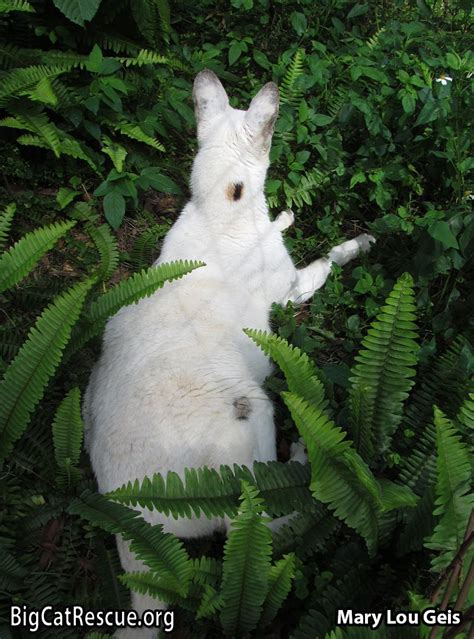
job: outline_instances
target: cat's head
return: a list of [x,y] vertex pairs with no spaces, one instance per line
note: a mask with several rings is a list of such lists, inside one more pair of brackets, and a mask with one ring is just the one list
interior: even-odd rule
[[278,114],[279,98],[278,87],[273,83],[266,84],[252,100],[247,111],[232,108],[225,90],[217,76],[211,70],[204,70],[196,76],[193,90],[199,147],[193,166],[191,181],[193,197],[202,202],[212,202],[212,208],[222,206],[227,211],[247,206],[259,195],[263,193],[264,182],[269,163],[269,154],[274,124]]

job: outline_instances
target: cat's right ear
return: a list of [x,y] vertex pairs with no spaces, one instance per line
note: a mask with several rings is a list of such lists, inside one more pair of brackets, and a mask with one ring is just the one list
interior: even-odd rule
[[198,129],[198,138],[201,140],[213,119],[224,112],[229,104],[229,100],[225,90],[219,79],[213,71],[206,69],[198,73],[194,81],[193,92],[193,96],[195,107],[195,113]]

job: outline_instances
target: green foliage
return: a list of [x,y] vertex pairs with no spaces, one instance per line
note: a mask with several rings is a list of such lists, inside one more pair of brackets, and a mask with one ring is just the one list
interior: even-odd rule
[[57,241],[61,237],[74,226],[74,221],[59,223],[33,231],[25,236],[20,240],[9,250],[3,253],[0,258],[0,293],[12,287],[24,278],[35,266],[43,256]]
[[52,433],[56,463],[58,467],[58,472],[57,481],[59,486],[63,487],[67,487],[74,483],[76,483],[80,476],[80,471],[77,467],[80,455],[84,429],[81,417],[81,396],[78,388],[73,388],[65,397],[58,408],[52,426]]
[[[3,151],[0,161],[0,248],[13,247],[0,259],[8,286],[1,295],[0,370],[5,376],[0,393],[9,428],[0,427],[4,463],[0,479],[0,635],[9,637],[8,610],[12,600],[33,607],[78,603],[88,609],[128,607],[130,587],[171,603],[178,625],[211,639],[229,635],[312,637],[363,639],[368,628],[334,628],[338,607],[365,610],[439,605],[451,580],[448,606],[454,608],[466,578],[473,549],[463,547],[471,498],[474,407],[472,331],[474,223],[470,116],[473,106],[472,12],[465,3],[365,3],[293,1],[203,0],[169,6],[166,0],[5,0],[0,3],[0,117]],[[273,311],[274,336],[251,330],[246,333],[279,367],[266,383],[274,404],[280,460],[248,468],[194,469],[129,482],[106,498],[87,493],[73,506],[85,516],[69,513],[70,500],[95,484],[85,455],[77,456],[82,431],[78,400],[100,347],[98,338],[109,314],[158,290],[165,277],[176,278],[198,264],[175,264],[158,273],[148,269],[159,255],[159,244],[181,207],[193,152],[194,122],[190,96],[194,74],[207,66],[223,79],[234,107],[245,108],[265,81],[277,81],[281,94],[280,115],[275,126],[267,191],[270,208],[294,207],[297,220],[284,237],[297,264],[325,255],[336,244],[368,229],[378,238],[369,255],[342,269],[335,266],[326,284],[303,309],[291,304]],[[124,504],[159,510],[166,515],[234,518],[224,555],[220,539],[181,542],[145,522]],[[113,536],[90,523],[102,524],[114,534],[124,528],[150,566],[150,572],[122,574]],[[419,639],[427,628],[380,628],[370,634],[390,639]],[[286,463],[289,445],[303,434],[310,464]],[[265,516],[291,515],[268,544]],[[76,629],[57,629],[58,638],[80,636]]]
[[457,433],[453,423],[435,406],[434,413],[434,421],[436,429],[437,461],[438,477],[436,487],[437,498],[435,503],[437,507],[433,514],[440,519],[431,537],[425,545],[440,552],[432,562],[434,570],[440,571],[448,565],[463,543],[468,527],[468,523],[474,504],[472,463],[467,448]]
[[363,347],[356,358],[357,364],[354,368],[353,373],[350,399],[353,418],[352,426],[356,447],[366,460],[372,458],[374,453],[382,453],[386,451],[393,435],[401,421],[404,400],[408,397],[408,392],[413,385],[414,368],[418,347],[415,341],[417,337],[414,312],[415,310],[412,278],[406,274],[400,278],[368,331],[367,336],[362,343]]
[[0,462],[3,462],[12,449],[13,445],[23,433],[34,409],[43,396],[47,383],[59,365],[62,352],[69,338],[73,324],[77,321],[87,293],[94,281],[90,280],[78,284],[62,295],[42,313],[30,331],[27,339],[15,358],[6,370],[0,390]]
[[225,635],[235,637],[244,636],[255,628],[261,615],[264,600],[269,587],[268,583],[271,558],[271,533],[260,515],[264,504],[254,487],[242,482],[242,500],[237,517],[233,520],[224,549],[222,588],[223,609],[219,615]]

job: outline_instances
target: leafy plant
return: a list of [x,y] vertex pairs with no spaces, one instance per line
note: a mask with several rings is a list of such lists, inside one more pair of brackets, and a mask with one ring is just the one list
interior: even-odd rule
[[[403,533],[403,514],[417,505],[418,498],[406,473],[399,468],[390,479],[383,475],[387,465],[405,443],[397,437],[409,399],[407,381],[413,376],[417,346],[414,337],[414,293],[410,276],[404,273],[398,280],[368,331],[361,353],[356,359],[346,403],[355,435],[360,433],[358,420],[363,419],[364,446],[358,440],[364,459],[342,429],[330,418],[321,380],[324,376],[300,350],[279,337],[249,330],[247,334],[280,365],[289,388],[282,397],[306,446],[310,470],[298,463],[256,463],[253,469],[221,467],[220,471],[205,469],[186,469],[184,483],[176,473],[131,482],[109,494],[111,500],[158,510],[174,517],[209,516],[233,516],[233,523],[225,546],[221,581],[187,594],[177,593],[177,585],[189,583],[168,568],[159,570],[159,551],[140,555],[152,569],[151,575],[125,575],[124,580],[131,587],[194,611],[197,618],[220,619],[223,634],[242,637],[271,619],[290,591],[291,578],[296,576],[297,560],[319,575],[318,563],[335,546],[353,544],[369,579],[382,579],[382,549],[395,546]],[[432,512],[423,512],[431,526],[425,546],[438,552],[432,555],[432,570],[438,573],[449,565],[462,547],[472,508],[472,469],[468,461],[468,445],[436,406],[431,405],[430,421],[435,425],[437,436],[433,454],[437,460],[437,501]],[[124,522],[137,514],[123,507],[123,515],[114,518],[113,531],[103,519],[106,510],[119,507],[101,497],[99,514],[89,510],[77,502],[70,510],[115,533],[129,534],[134,543],[142,542]],[[330,631],[335,621],[321,606],[311,621],[312,607],[316,599],[309,597],[309,617],[302,616],[305,632],[321,633]],[[262,510],[271,515],[290,514],[290,520],[275,536],[276,563],[270,567],[271,535],[260,514]],[[434,446],[425,425],[420,424],[419,445]],[[282,579],[277,600],[264,598],[277,584],[278,574]],[[384,429],[379,426],[373,415],[387,415]],[[358,608],[354,594],[348,594],[346,606]],[[469,553],[464,560],[463,580],[468,578]],[[393,366],[397,356],[408,366]],[[459,590],[451,590],[450,597],[454,602]],[[365,542],[369,555],[365,557],[361,538]],[[240,508],[237,499],[241,489],[243,493]],[[396,559],[389,568],[397,572]],[[305,541],[305,535],[310,535],[311,547]],[[316,590],[317,599],[321,597],[320,584]],[[278,555],[291,549],[293,555]],[[427,560],[422,552],[417,561]],[[330,562],[331,572],[339,569]]]

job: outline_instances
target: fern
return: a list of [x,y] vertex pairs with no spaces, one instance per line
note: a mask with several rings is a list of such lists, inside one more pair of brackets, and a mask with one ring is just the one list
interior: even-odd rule
[[473,479],[470,456],[468,450],[457,433],[454,424],[435,406],[434,411],[434,420],[436,431],[438,477],[436,487],[437,494],[435,516],[439,517],[438,523],[429,541],[425,543],[426,547],[441,552],[432,560],[432,569],[438,572],[448,565],[462,544],[470,515],[474,505],[474,495],[472,491]]
[[0,556],[0,590],[17,591],[23,589],[25,577],[27,574],[27,570],[17,562],[14,556],[3,547],[0,538],[0,547],[1,551]]
[[315,502],[313,509],[309,509],[294,516],[274,535],[273,544],[275,555],[278,556],[291,549],[295,549],[300,558],[309,557],[318,551],[322,551],[329,537],[334,535],[340,527],[340,523],[322,504]]
[[282,396],[307,447],[309,460],[312,468],[312,481],[310,487],[316,499],[328,505],[335,515],[357,531],[366,540],[369,550],[373,552],[376,546],[378,534],[378,523],[377,516],[383,506],[380,488],[367,466],[345,438],[343,431],[332,423],[324,413],[315,409],[297,395],[284,392]]
[[33,89],[36,84],[41,80],[45,78],[55,78],[69,71],[72,66],[65,64],[61,65],[47,66],[31,66],[23,68],[17,68],[10,71],[3,76],[0,88],[0,104],[2,104],[8,99],[19,95]]
[[74,333],[71,342],[65,357],[67,359],[87,342],[101,332],[108,317],[114,314],[123,306],[138,302],[142,298],[151,295],[168,281],[178,279],[195,269],[205,265],[201,262],[178,261],[154,266],[144,270],[123,281],[96,299],[85,313],[84,321],[78,325],[77,329]]
[[83,435],[83,423],[81,417],[80,396],[80,392],[78,388],[73,388],[65,397],[58,408],[53,423],[52,429],[55,457],[59,472],[57,478],[58,486],[67,488],[76,483],[80,476],[80,470],[76,467],[79,460]]
[[121,282],[110,290],[99,297],[96,301],[92,303],[87,313],[87,318],[94,323],[102,322],[115,313],[123,306],[138,302],[141,298],[150,296],[167,282],[178,279],[198,268],[206,265],[202,262],[190,261],[177,261],[158,265],[142,271]]
[[327,406],[327,401],[324,396],[324,387],[320,380],[320,374],[311,360],[299,348],[289,345],[287,341],[275,335],[256,330],[246,329],[244,332],[262,349],[265,354],[271,357],[284,373],[290,391],[296,393],[317,409],[326,410]]
[[471,392],[462,404],[456,417],[456,421],[469,444],[471,448],[471,452],[474,445],[474,393]]
[[305,204],[310,205],[313,203],[316,190],[324,186],[329,180],[329,176],[315,168],[301,175],[299,182],[296,186],[291,185],[288,181],[284,181],[284,189],[287,207],[295,207],[302,208]]
[[17,242],[6,252],[0,258],[0,293],[12,287],[20,281],[32,270],[42,257],[57,241],[61,237],[76,224],[73,220],[68,222],[55,223],[27,234]]
[[79,515],[96,525],[113,534],[121,534],[125,540],[131,540],[130,549],[150,568],[159,575],[176,594],[185,597],[188,590],[192,573],[192,563],[179,540],[171,534],[163,532],[161,525],[152,526],[143,520],[138,512],[111,502],[101,495],[97,494],[92,494],[87,491],[72,502],[69,508],[69,512]]
[[[58,151],[59,156],[63,154],[70,156],[76,159],[80,159],[86,162],[95,171],[99,170],[90,150],[86,150],[79,142],[71,137],[62,134],[62,138],[59,142]],[[17,142],[24,145],[28,145],[43,148],[48,148],[49,146],[47,141],[40,137],[32,135],[23,135],[18,138]]]
[[167,149],[155,138],[147,134],[141,129],[139,125],[132,123],[126,123],[124,122],[117,125],[113,125],[115,130],[130,138],[143,143],[155,149],[163,152]]
[[40,109],[23,109],[14,115],[16,117],[7,117],[0,121],[0,126],[11,128],[26,130],[34,134],[33,138],[38,138],[41,142],[41,146],[51,149],[57,158],[60,154],[60,133],[56,126],[51,123],[45,113]]
[[16,205],[10,202],[0,214],[0,250],[4,249],[7,243],[9,233],[14,215],[16,211]]
[[156,510],[175,517],[188,517],[204,515],[209,518],[216,516],[233,516],[236,512],[241,491],[241,480],[255,484],[264,499],[269,513],[276,515],[285,514],[295,509],[303,510],[312,506],[312,499],[307,487],[310,473],[307,467],[294,462],[283,464],[272,462],[263,463],[255,462],[253,467],[254,477],[247,467],[234,465],[233,470],[228,466],[221,466],[219,471],[205,467],[194,469],[184,469],[184,482],[177,473],[167,472],[166,480],[159,474],[154,474],[152,479],[145,477],[141,483],[137,479],[109,493],[109,497],[121,503]]
[[270,568],[268,582],[268,591],[264,600],[262,613],[260,621],[260,626],[266,626],[273,620],[282,604],[284,602],[290,591],[295,572],[295,555],[289,554],[283,557]]
[[304,50],[298,49],[295,53],[280,84],[280,100],[282,104],[288,104],[295,107],[298,107],[303,95],[303,91],[297,88],[297,79],[303,75],[304,57]]
[[[351,383],[350,402],[355,446],[367,460],[372,458],[372,451],[379,454],[386,451],[394,433],[402,419],[403,404],[413,383],[414,369],[418,347],[414,339],[418,336],[415,331],[414,298],[411,275],[405,274],[400,277],[368,332],[367,336],[362,343],[364,348],[356,358],[357,364],[354,368]],[[358,409],[363,401],[364,411]]]
[[21,436],[29,422],[33,410],[42,397],[47,384],[60,362],[62,352],[69,338],[73,324],[77,321],[84,301],[93,281],[89,280],[78,284],[64,293],[42,313],[29,333],[26,341],[4,375],[4,379],[0,387],[0,462],[2,462],[11,451],[16,440]]
[[142,49],[133,57],[120,57],[119,61],[127,67],[136,66],[140,67],[145,65],[160,64],[164,64],[180,70],[184,70],[184,65],[179,61],[168,56],[164,56],[150,50]]
[[262,519],[263,502],[256,488],[243,481],[241,503],[239,513],[233,521],[224,549],[223,573],[221,593],[224,602],[220,617],[225,636],[243,636],[257,626],[268,589],[271,553],[271,532]]
[[107,280],[113,274],[117,267],[119,258],[118,250],[116,240],[111,234],[109,225],[105,224],[96,227],[91,227],[88,229],[100,255],[101,263],[96,273],[99,280]]
[[35,11],[34,7],[30,3],[25,0],[0,0],[0,14],[4,14],[15,11],[16,12],[23,12],[34,13]]
[[142,594],[148,594],[150,596],[174,606],[178,605],[183,608],[188,610],[195,611],[199,604],[200,593],[201,589],[195,585],[191,583],[185,594],[181,594],[176,589],[176,581],[169,578],[164,578],[154,572],[135,572],[123,574],[119,576],[120,581],[128,587]]

